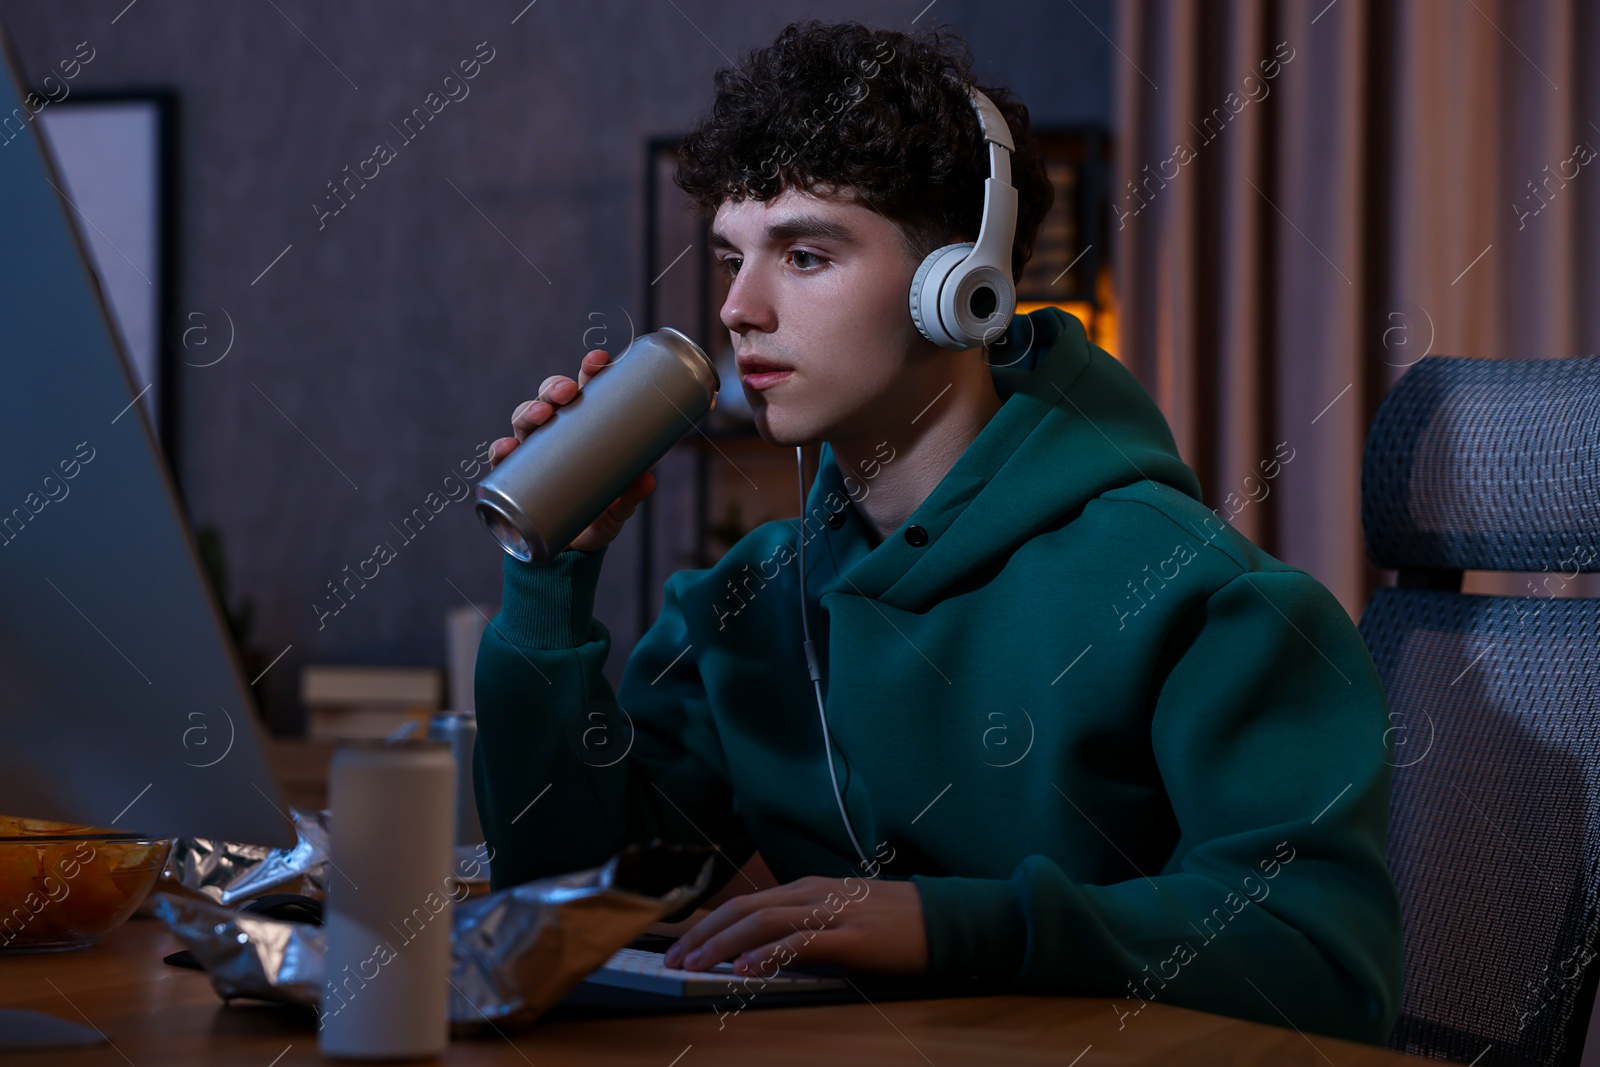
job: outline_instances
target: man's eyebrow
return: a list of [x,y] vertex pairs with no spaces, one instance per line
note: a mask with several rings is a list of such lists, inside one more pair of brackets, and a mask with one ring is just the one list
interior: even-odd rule
[[[809,238],[835,241],[841,243],[853,243],[857,240],[855,232],[841,224],[816,215],[796,215],[768,226],[765,235],[768,242],[780,242],[798,238]],[[709,234],[708,243],[712,249],[738,250],[732,241],[721,231],[713,229]]]

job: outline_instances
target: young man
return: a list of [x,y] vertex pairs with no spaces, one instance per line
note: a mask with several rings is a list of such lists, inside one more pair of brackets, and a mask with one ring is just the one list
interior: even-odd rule
[[[667,962],[697,970],[731,959],[740,973],[767,976],[791,961],[1017,990],[1111,996],[1122,1026],[1153,1000],[1381,1043],[1398,1016],[1401,975],[1398,899],[1384,860],[1389,790],[1384,692],[1359,634],[1335,598],[1313,578],[1267,555],[1208,510],[1160,412],[1135,378],[1054,308],[1015,318],[990,349],[946,350],[922,336],[907,297],[925,254],[976,236],[990,164],[970,95],[970,59],[943,39],[810,23],[788,27],[771,47],[716,75],[716,103],[686,143],[678,181],[713,217],[713,245],[732,281],[721,313],[762,438],[779,446],[822,446],[804,517],[759,525],[712,567],[671,576],[660,615],[632,653],[615,696],[602,672],[610,634],[591,612],[604,549],[655,482],[644,474],[601,519],[546,565],[505,560],[504,607],[484,637],[478,662],[476,791],[498,887],[605,862],[624,842],[654,839],[719,846],[718,886],[758,852],[779,885],[731,897],[686,932]],[[1012,180],[1020,199],[1011,266],[1019,274],[1052,196],[1024,108],[1001,89],[988,89],[1015,141]],[[494,443],[497,462],[607,363],[606,352],[588,353],[577,380],[555,375],[513,417],[514,436]],[[1261,464],[1268,479],[1294,455],[1287,442]],[[807,626],[819,664],[817,688],[806,659]]]

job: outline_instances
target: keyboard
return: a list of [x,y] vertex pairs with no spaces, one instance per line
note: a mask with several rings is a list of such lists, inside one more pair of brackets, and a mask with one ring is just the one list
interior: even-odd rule
[[[626,948],[617,952],[604,964],[584,980],[589,983],[619,987],[679,997],[713,997],[746,990],[746,978],[734,974],[731,962],[722,962],[703,972],[670,968],[664,964],[664,954],[652,951]],[[762,991],[806,991],[842,988],[848,985],[844,979],[802,974],[784,974],[779,972],[752,988]]]

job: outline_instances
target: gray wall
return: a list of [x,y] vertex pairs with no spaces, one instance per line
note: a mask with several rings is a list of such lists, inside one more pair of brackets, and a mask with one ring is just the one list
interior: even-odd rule
[[[296,678],[305,662],[443,663],[443,612],[470,599],[498,601],[501,555],[463,504],[450,504],[408,544],[392,529],[484,441],[504,434],[510,411],[550,373],[573,373],[595,311],[615,323],[642,306],[643,141],[683,131],[710,102],[712,72],[799,17],[848,18],[905,29],[927,0],[750,3],[733,0],[539,0],[511,24],[525,0],[467,3],[137,0],[5,0],[0,13],[26,70],[45,71],[87,39],[97,53],[74,84],[79,91],[169,87],[181,94],[181,313],[200,312],[221,340],[224,308],[237,327],[234,350],[214,367],[182,367],[179,474],[193,517],[223,530],[235,593],[257,602],[255,641],[268,658],[293,645],[260,685],[273,723],[297,724]],[[916,25],[953,24],[969,38],[983,79],[1013,86],[1041,123],[1111,122],[1110,86],[1110,0],[990,3],[938,0]],[[634,642],[636,531],[611,546],[596,611],[614,635],[608,673],[615,682]],[[391,129],[484,40],[496,51],[461,101],[448,104],[409,145]],[[320,230],[314,205],[381,140],[396,145],[398,155]],[[312,605],[384,540],[399,553],[343,610],[320,623]],[[682,506],[663,506],[663,523],[682,524]]]

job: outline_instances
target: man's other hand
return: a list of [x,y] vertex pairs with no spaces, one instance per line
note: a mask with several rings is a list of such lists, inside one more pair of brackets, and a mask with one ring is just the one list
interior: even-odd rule
[[920,892],[913,882],[851,877],[843,879],[809,876],[777,887],[741,895],[725,902],[696,924],[666,952],[666,966],[701,971],[731,959],[736,974],[770,978],[781,968],[794,964],[827,964],[862,973],[918,975],[928,971],[928,953]]

